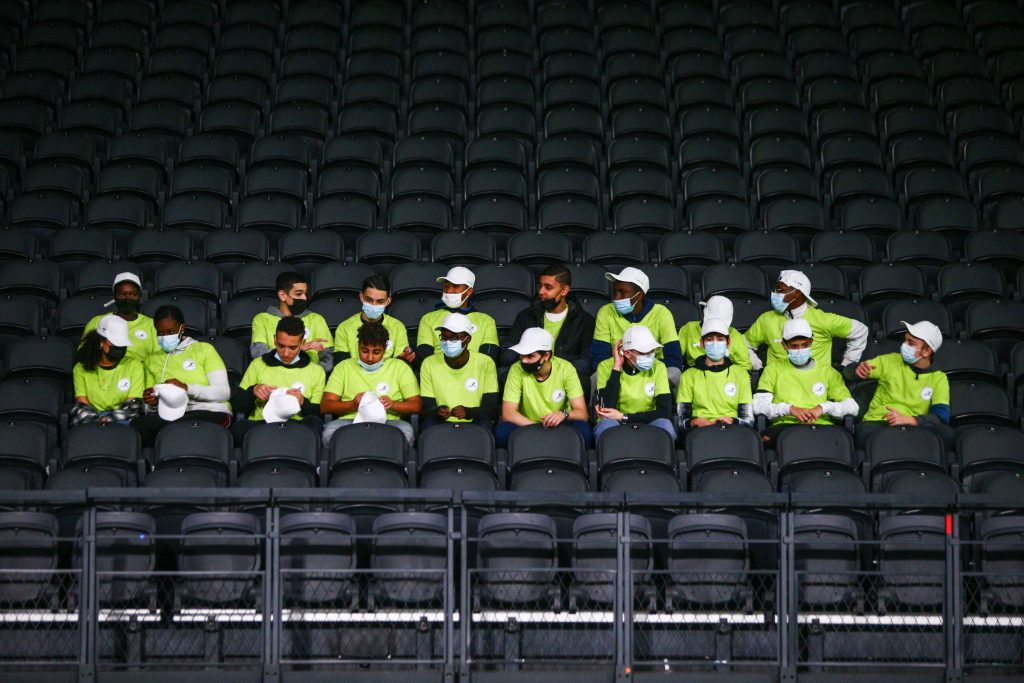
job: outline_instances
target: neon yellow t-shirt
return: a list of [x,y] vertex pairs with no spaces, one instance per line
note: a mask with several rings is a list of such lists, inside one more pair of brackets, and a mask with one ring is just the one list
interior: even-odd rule
[[677,402],[691,404],[693,418],[715,419],[721,417],[738,417],[739,405],[752,402],[752,393],[749,373],[738,365],[730,364],[726,369],[718,371],[704,370],[694,367],[689,368],[682,374],[677,391]]
[[[472,311],[464,315],[478,328],[472,335],[468,347],[471,352],[476,353],[484,344],[499,345],[496,324],[492,316],[479,311]],[[427,345],[433,346],[434,353],[440,353],[440,338],[439,333],[435,328],[442,324],[444,317],[450,312],[445,308],[438,308],[422,316],[418,327],[416,341],[417,347]]]
[[[774,403],[786,403],[799,408],[814,408],[826,401],[838,402],[852,397],[842,377],[831,365],[815,361],[813,367],[806,369],[797,369],[789,360],[784,363],[779,362],[767,366],[761,375],[758,385],[758,390],[773,393]],[[772,424],[795,424],[800,422],[795,416],[787,415],[773,421]],[[830,417],[823,413],[815,423],[820,424],[832,424]]]
[[[139,313],[133,321],[126,321],[128,325],[128,332],[131,344],[128,348],[126,356],[141,363],[145,361],[146,357],[150,354],[160,350],[157,341],[157,335],[153,320],[149,317]],[[97,329],[99,321],[108,314],[103,314],[92,317],[83,330],[83,337],[89,332]]]
[[879,380],[874,396],[863,419],[867,421],[884,421],[888,405],[903,415],[916,416],[928,415],[932,405],[949,405],[950,395],[948,379],[945,373],[941,371],[918,373],[908,364],[904,362],[901,355],[896,352],[879,356],[867,362],[875,367],[868,377]]
[[[339,324],[334,337],[334,351],[339,352],[347,352],[353,358],[358,357],[358,347],[357,334],[359,329],[364,323],[361,313],[356,313]],[[384,326],[388,333],[388,337],[384,358],[396,357],[409,347],[407,330],[402,322],[384,313],[379,323]]]
[[127,357],[112,368],[97,367],[94,371],[87,371],[80,363],[76,363],[73,369],[74,394],[76,398],[84,396],[96,411],[101,412],[117,409],[128,399],[141,398],[145,387],[145,374],[142,363]]
[[[463,367],[455,369],[448,366],[443,355],[437,354],[428,357],[423,363],[420,369],[420,396],[434,399],[438,406],[476,408],[480,406],[483,394],[498,393],[498,384],[495,363],[490,357],[483,354],[470,352],[469,359]],[[448,416],[447,422],[467,422],[472,420],[461,420],[453,416]]]
[[[655,400],[658,395],[670,394],[666,365],[660,361],[655,361],[651,370],[630,374],[624,371],[620,372],[620,384],[618,405],[614,406],[605,404],[605,408],[615,408],[626,414],[647,412],[655,409]],[[597,390],[604,390],[613,371],[614,358],[608,358],[597,365]]]
[[567,310],[563,316],[558,321],[553,321],[545,314],[542,316],[543,320],[543,329],[551,334],[553,340],[552,351],[554,352],[556,347],[558,335],[564,323],[567,316]]
[[[813,335],[811,354],[817,364],[831,365],[832,341],[834,337],[846,338],[850,335],[853,321],[849,318],[830,313],[808,305],[803,317],[810,325]],[[789,317],[771,310],[760,315],[746,333],[746,339],[755,350],[762,345],[766,345],[768,350],[766,363],[768,367],[776,363],[791,365],[782,342],[782,330]]]
[[[268,365],[261,356],[250,363],[239,384],[241,389],[249,389],[258,384],[265,384],[273,387],[298,389],[308,402],[319,404],[324,391],[325,377],[323,369],[311,361],[303,366]],[[254,411],[249,419],[253,421],[263,421],[262,412],[266,402],[257,399]],[[301,412],[290,419],[297,420],[302,418]]]
[[[384,359],[381,367],[375,372],[367,372],[360,367],[356,358],[350,358],[343,361],[334,368],[324,389],[324,393],[334,394],[344,401],[352,400],[357,394],[369,391],[381,396],[387,395],[394,401],[404,401],[419,395],[419,386],[411,368],[403,361],[393,358]],[[389,409],[387,415],[388,419],[405,419],[403,415]],[[353,419],[357,413],[354,411],[338,417],[342,419]]]
[[[693,367],[697,359],[706,355],[704,350],[700,332],[702,324],[700,321],[690,321],[682,326],[679,330],[678,335],[686,366]],[[748,371],[752,369],[749,354],[749,348],[743,334],[731,326],[729,332],[729,353],[728,357],[734,365]]]
[[[271,350],[275,350],[275,338],[277,326],[282,317],[266,312],[262,312],[253,317],[251,342],[264,344]],[[333,337],[325,319],[318,313],[311,311],[306,311],[300,318],[305,326],[304,341],[306,342],[316,339],[323,339],[326,346],[331,346]],[[319,361],[319,353],[311,350],[306,352],[314,365]]]
[[[185,347],[168,354],[161,350],[148,356],[145,365],[146,386],[150,387],[174,378],[186,385],[195,384],[201,386],[209,386],[208,373],[226,370],[225,364],[214,347],[206,342],[193,341]],[[221,403],[230,410],[230,405],[227,401]]]
[[[625,331],[630,327],[636,325],[644,326],[648,328],[658,343],[664,345],[678,340],[678,333],[671,311],[661,304],[653,304],[645,316],[637,322],[631,322],[616,311],[612,302],[601,307],[596,318],[594,336],[594,341],[602,341],[614,346],[622,337]],[[663,350],[659,347],[655,353],[658,359],[663,359]]]
[[508,374],[502,399],[503,401],[517,404],[522,415],[533,421],[538,422],[547,414],[569,409],[571,400],[584,396],[576,369],[566,360],[556,357],[551,357],[552,369],[548,377],[542,382],[532,375],[527,374],[518,362],[511,367]]

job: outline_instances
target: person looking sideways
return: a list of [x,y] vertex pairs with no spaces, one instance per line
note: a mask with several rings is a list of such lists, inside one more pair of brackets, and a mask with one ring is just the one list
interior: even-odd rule
[[410,366],[400,359],[386,356],[388,337],[387,329],[383,325],[368,323],[361,326],[357,332],[358,356],[342,361],[328,379],[320,406],[321,414],[336,416],[323,428],[322,441],[324,446],[329,448],[331,437],[339,428],[353,423],[359,413],[364,394],[373,394],[386,412],[386,423],[401,430],[410,445],[415,441],[415,431],[406,418],[421,411],[422,405],[417,380]]
[[321,315],[308,309],[310,297],[310,292],[307,277],[297,272],[284,272],[277,276],[275,284],[278,300],[277,305],[269,306],[266,311],[257,314],[253,319],[250,352],[252,359],[260,358],[273,350],[278,322],[283,318],[291,316],[301,321],[304,327],[301,348],[309,357],[312,363],[320,365],[326,376],[333,367],[333,351],[332,336],[328,324]]
[[655,358],[655,351],[661,346],[646,327],[637,325],[627,328],[622,337],[613,347],[613,356],[599,364],[597,374],[597,391],[594,411],[598,418],[594,433],[595,442],[607,430],[625,424],[648,424],[666,431],[675,442],[676,431],[672,421],[672,401],[665,364]]
[[[127,356],[135,361],[144,362],[147,356],[157,350],[156,333],[153,320],[140,312],[141,302],[141,281],[138,276],[130,272],[122,272],[115,276],[112,288],[114,298],[104,304],[105,308],[114,306],[113,314],[127,322],[129,341]],[[99,314],[90,319],[84,328],[82,342],[90,332],[96,330],[100,320],[108,314]]]
[[[547,266],[538,276],[536,300],[517,314],[509,331],[508,339],[519,339],[524,330],[531,327],[541,327],[549,332],[554,340],[553,351],[556,356],[570,362],[577,371],[582,380],[591,374],[591,343],[594,336],[595,321],[593,316],[581,308],[571,296],[572,280],[571,272],[563,263]],[[518,361],[518,355],[507,348],[501,355],[501,366],[509,367]]]
[[312,362],[311,355],[303,349],[306,331],[304,321],[292,315],[278,320],[274,335],[274,349],[255,359],[251,362],[238,385],[250,399],[242,412],[248,414],[248,419],[235,423],[235,443],[242,443],[246,431],[254,425],[265,421],[264,411],[273,393],[280,388],[298,401],[298,411],[289,418],[308,426],[319,434],[323,425],[319,406],[324,389],[325,377],[322,367]]
[[[144,363],[146,388],[142,395],[147,408],[147,413],[134,419],[131,425],[141,434],[143,446],[152,446],[160,430],[173,421],[162,416],[178,414],[178,419],[209,422],[227,428],[231,423],[230,387],[224,362],[211,344],[198,341],[186,335],[184,314],[177,306],[165,305],[157,309],[154,315],[159,350],[149,355]],[[154,390],[155,385],[172,385],[185,393],[184,400],[176,409],[168,409],[166,399],[160,411],[160,390]]]
[[524,331],[518,343],[510,348],[519,355],[519,362],[510,368],[502,397],[501,420],[495,428],[495,447],[505,448],[511,434],[516,428],[538,423],[549,429],[565,424],[580,434],[587,447],[592,441],[592,431],[588,422],[588,413],[583,390],[575,370],[568,361],[554,356],[552,352],[553,336],[543,328],[535,327]]
[[130,346],[129,325],[124,319],[116,315],[109,314],[100,318],[95,329],[86,334],[76,353],[76,362],[73,368],[73,380],[75,401],[70,411],[69,419],[71,426],[94,422],[128,424],[143,411],[142,397],[145,384],[144,370],[142,364],[126,355]]
[[442,353],[432,355],[423,361],[420,370],[420,391],[422,402],[422,429],[444,422],[472,422],[491,428],[498,415],[499,406],[497,372],[494,362],[491,358],[469,348],[475,328],[466,316],[459,313],[449,313],[437,328]]
[[[844,368],[859,361],[867,344],[868,328],[858,321],[820,310],[811,295],[811,282],[803,272],[794,270],[782,270],[771,294],[772,310],[760,315],[744,336],[752,349],[767,346],[767,367],[776,362],[786,363],[787,356],[781,335],[784,326],[788,320],[802,319],[807,321],[814,335],[810,353],[818,364],[831,364],[832,339],[838,337],[847,339],[847,344],[841,363]],[[760,369],[756,363],[753,369]]]
[[874,379],[878,381],[874,395],[862,420],[854,432],[858,448],[865,448],[872,434],[888,426],[917,426],[934,430],[950,448],[955,435],[950,425],[950,394],[948,378],[945,373],[935,368],[935,356],[942,344],[942,333],[936,325],[926,320],[911,324],[901,320],[906,329],[899,353],[885,354],[846,368],[843,374],[849,379]]
[[338,325],[334,338],[334,364],[339,363],[358,354],[358,329],[365,324],[379,324],[384,326],[388,333],[388,342],[384,357],[397,357],[409,363],[414,362],[416,354],[409,346],[408,335],[405,325],[400,321],[388,315],[385,311],[391,302],[390,283],[386,276],[376,274],[364,279],[360,296],[361,311],[344,320]]
[[[694,365],[683,373],[677,393],[676,420],[678,428],[682,431],[723,424],[728,425],[739,424],[749,427],[754,426],[750,377],[746,369],[732,362],[729,350],[733,342],[732,329],[726,320],[708,317],[707,313],[699,331],[703,354],[697,357]],[[708,310],[712,310],[712,302],[708,301]]]
[[445,276],[436,279],[442,286],[441,300],[434,306],[434,310],[422,316],[418,326],[416,342],[416,357],[421,363],[428,357],[441,351],[439,337],[435,330],[447,314],[457,312],[466,316],[477,327],[470,345],[470,351],[479,352],[496,360],[499,352],[497,329],[494,319],[489,315],[474,309],[471,300],[476,279],[473,272],[463,266],[457,266],[450,269]]
[[765,415],[771,423],[764,437],[765,441],[773,441],[782,430],[798,425],[819,424],[832,424],[832,419],[839,420],[857,415],[858,407],[840,375],[828,362],[818,362],[812,355],[813,332],[807,319],[797,318],[786,321],[781,334],[787,357],[787,363],[778,362],[769,364],[761,375],[753,401],[754,415]]
[[732,326],[734,307],[729,299],[720,295],[714,295],[705,302],[700,302],[703,319],[686,322],[679,330],[679,340],[686,367],[695,367],[698,359],[705,355],[705,343],[703,339],[702,326],[704,320],[715,319],[724,323],[728,330],[727,354],[731,364],[748,371],[752,369],[754,361],[761,367],[760,362],[747,344],[742,334]]

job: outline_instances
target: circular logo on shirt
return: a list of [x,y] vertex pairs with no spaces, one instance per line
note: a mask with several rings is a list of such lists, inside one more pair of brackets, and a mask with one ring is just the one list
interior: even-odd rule
[[311,333],[309,328],[305,326],[304,331],[304,339],[307,340],[311,338]]
[[922,388],[920,394],[921,398],[925,400],[931,400],[933,393],[933,388],[930,386],[926,386]]
[[565,394],[564,390],[560,389],[555,389],[551,395],[551,400],[554,402],[562,402],[565,398]]
[[119,380],[117,386],[120,392],[127,392],[131,387],[131,382],[130,378],[124,377]]
[[812,388],[812,392],[817,396],[823,396],[826,392],[826,388],[824,383],[820,382],[816,382]]
[[725,384],[723,388],[725,395],[732,397],[736,396],[737,392],[737,386],[734,382],[730,382]]
[[647,382],[644,387],[645,394],[650,397],[654,397],[656,388],[654,382]]
[[393,344],[392,340],[389,338],[386,343],[386,350],[390,350],[392,348]]
[[375,392],[380,395],[386,395],[391,391],[390,385],[386,382],[381,382],[376,385]]
[[196,369],[196,362],[192,359],[187,359],[183,361],[182,366],[183,370],[188,371],[192,371]]
[[306,389],[303,383],[301,382],[296,382],[290,387],[293,389],[297,389],[300,393],[305,394]]
[[141,340],[145,340],[148,336],[145,330],[139,329],[134,331],[134,335],[137,339]]
[[464,385],[465,389],[470,392],[476,392],[479,386],[478,379],[474,377],[470,377],[465,380]]

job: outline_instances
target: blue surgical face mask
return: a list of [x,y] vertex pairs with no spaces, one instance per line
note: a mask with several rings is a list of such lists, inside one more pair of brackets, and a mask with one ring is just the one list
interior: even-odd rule
[[357,358],[357,362],[360,367],[364,370],[371,373],[375,372],[381,368],[383,363],[383,359],[373,364],[368,364],[361,360],[362,359]]
[[787,354],[790,360],[794,365],[799,367],[807,364],[811,358],[811,348],[805,348],[803,349],[788,349]]
[[920,360],[914,347],[904,342],[900,347],[900,351],[903,361],[908,364],[913,364]]
[[[300,355],[296,353],[296,355],[288,365],[293,365],[299,361]],[[274,357],[278,362],[285,363],[279,354],[279,353],[275,352]]]
[[385,305],[375,305],[364,303],[362,305],[362,312],[368,320],[378,320],[385,312]]
[[162,351],[166,353],[171,353],[177,349],[181,341],[181,338],[179,334],[172,334],[170,335],[159,335],[157,338],[158,344]]
[[787,309],[789,304],[785,301],[786,295],[785,293],[775,292],[771,292],[770,296],[772,309],[779,313],[784,313]]
[[709,341],[704,343],[703,347],[708,358],[713,361],[719,361],[727,355],[728,350],[727,343],[724,339],[720,341]]
[[622,315],[627,315],[633,312],[635,305],[631,297],[628,297],[623,299],[614,299],[613,304],[617,312]]
[[461,355],[464,349],[463,342],[460,340],[440,340],[440,346],[441,350],[444,355],[449,358],[455,358]]
[[634,361],[634,366],[641,372],[649,371],[653,368],[655,357],[653,353],[648,354],[637,354]]

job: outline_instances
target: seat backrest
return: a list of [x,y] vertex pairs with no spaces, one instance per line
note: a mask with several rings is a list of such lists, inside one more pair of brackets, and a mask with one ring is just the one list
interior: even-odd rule
[[665,430],[642,424],[626,424],[618,428],[605,431],[597,443],[598,467],[602,472],[619,464],[644,464],[659,465],[670,469],[674,467],[675,459],[674,445],[672,439]]
[[222,427],[208,422],[190,421],[186,418],[163,427],[157,436],[154,451],[154,465],[157,469],[163,466],[179,466],[196,465],[227,470],[232,448],[232,440],[230,432]]
[[557,529],[551,516],[535,513],[511,512],[487,514],[478,522],[478,567],[487,570],[508,570],[551,569],[557,565]]
[[239,464],[243,468],[259,463],[286,463],[315,470],[319,463],[320,455],[320,442],[316,432],[296,422],[286,421],[279,423],[270,423],[259,425],[247,431],[243,444]]
[[[618,535],[617,513],[596,512],[580,515],[573,521],[572,530],[573,550],[572,548],[573,569],[595,569],[614,570],[617,555]],[[629,514],[629,524],[631,568],[636,571],[653,569],[653,558],[651,542],[653,534],[650,521],[639,514]]]
[[950,395],[951,421],[955,427],[970,424],[999,424],[1016,425],[1017,421],[1010,397],[1004,388],[985,382],[976,382],[969,380],[955,380],[950,382]]
[[508,447],[508,467],[513,471],[523,467],[555,463],[565,466],[577,467],[585,471],[585,452],[582,437],[574,430],[568,427],[546,428],[541,425],[530,425],[514,430],[509,438]]
[[765,472],[764,454],[760,438],[753,430],[742,427],[723,426],[719,427],[711,427],[692,430],[686,436],[686,453],[687,469],[692,473],[708,468],[731,467],[738,466]]
[[708,580],[710,574],[722,574],[719,580],[730,581],[728,574],[746,571],[749,567],[746,525],[741,517],[718,513],[678,514],[670,520],[667,533],[670,544],[667,569],[674,572],[696,572],[704,577],[689,576],[682,582]]
[[179,568],[185,571],[210,571],[241,572],[254,571],[260,567],[260,554],[261,532],[259,522],[255,516],[240,512],[200,512],[189,515],[182,521],[181,532],[183,536],[179,559]]
[[842,467],[852,471],[856,464],[856,460],[853,439],[847,430],[841,427],[825,425],[811,425],[805,428],[789,429],[782,431],[776,441],[776,451],[778,455],[780,470],[784,473],[788,470],[798,469],[806,467]]
[[922,467],[932,470],[946,471],[946,458],[941,438],[931,430],[900,427],[878,429],[868,441],[865,454],[866,464],[873,478],[882,472],[897,469],[914,469]]
[[470,462],[479,463],[492,468],[495,467],[494,437],[491,431],[479,425],[468,423],[444,423],[429,428],[422,432],[418,441],[418,452],[420,468],[424,468],[447,463]]
[[131,427],[119,424],[108,424],[90,423],[73,427],[68,432],[61,466],[84,464],[91,462],[113,465],[129,470],[134,468],[141,452],[141,440],[138,433]]
[[[127,572],[142,573],[152,571],[156,566],[155,543],[153,537],[156,532],[155,520],[147,513],[119,511],[99,511],[96,516],[96,566],[98,571],[109,572]],[[80,544],[83,530],[81,518],[76,525],[76,536]],[[80,566],[81,553],[76,552],[73,558],[76,567]]]
[[[281,565],[284,569],[305,571],[354,569],[356,564],[355,549],[356,543],[354,537],[357,532],[354,520],[347,514],[335,512],[296,512],[282,517],[280,523]],[[307,574],[305,578],[312,578]]]
[[328,454],[329,467],[332,471],[340,465],[362,462],[374,462],[380,464],[389,464],[399,469],[404,469],[408,460],[408,443],[400,430],[390,425],[371,423],[361,423],[344,426],[337,430],[332,437]]

